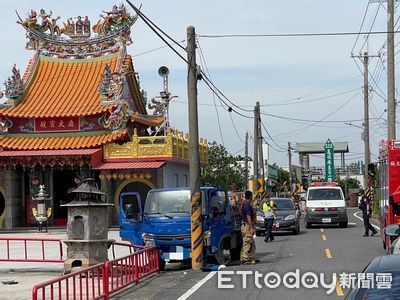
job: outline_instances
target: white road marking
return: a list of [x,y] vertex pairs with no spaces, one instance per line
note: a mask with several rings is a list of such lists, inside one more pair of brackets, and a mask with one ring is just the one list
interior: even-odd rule
[[355,223],[349,222],[348,225],[356,226],[355,225],[357,224]]
[[201,286],[214,276],[217,272],[218,271],[213,271],[208,274],[208,275],[198,282],[191,288],[187,291],[181,296],[177,299],[180,300],[184,300],[191,296],[194,292],[198,290]]
[[[357,215],[362,212],[357,212],[352,215],[357,218],[362,221],[363,221],[363,218]],[[380,228],[377,226],[371,223],[371,225],[375,228],[380,231]]]

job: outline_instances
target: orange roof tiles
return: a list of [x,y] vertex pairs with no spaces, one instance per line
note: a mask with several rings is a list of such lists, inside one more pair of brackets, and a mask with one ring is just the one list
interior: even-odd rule
[[24,137],[6,136],[0,136],[0,145],[5,150],[52,150],[71,149],[94,148],[101,146],[105,144],[127,138],[127,130],[123,131],[98,133],[94,133],[90,136],[86,135],[77,135],[51,136],[37,137],[37,135],[24,135]]
[[32,117],[66,117],[90,115],[104,112],[111,107],[102,105],[98,91],[99,84],[105,69],[107,63],[114,72],[119,59],[118,54],[112,54],[103,57],[86,59],[62,59],[39,56],[39,61],[34,71],[35,73],[33,79],[24,93],[22,102],[13,108],[0,110],[0,114],[11,117],[31,118]]

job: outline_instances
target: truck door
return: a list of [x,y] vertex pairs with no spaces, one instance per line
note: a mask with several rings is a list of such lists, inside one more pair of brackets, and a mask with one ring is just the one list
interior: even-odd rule
[[209,200],[210,210],[209,221],[210,219],[211,240],[212,252],[219,250],[221,240],[226,234],[231,232],[232,224],[231,218],[227,219],[226,217],[227,211],[227,201],[226,192],[221,190],[215,190],[211,191]]
[[120,232],[121,238],[126,239],[130,241],[135,244],[141,245],[143,244],[142,237],[142,212],[143,212],[140,194],[135,192],[131,192],[127,193],[120,193],[120,210],[119,214],[120,218]]

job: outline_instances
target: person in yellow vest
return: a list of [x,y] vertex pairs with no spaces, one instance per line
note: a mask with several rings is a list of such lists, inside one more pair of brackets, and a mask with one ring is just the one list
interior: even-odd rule
[[267,198],[264,202],[262,206],[262,210],[264,214],[265,235],[265,237],[264,241],[266,242],[273,241],[274,237],[272,231],[273,223],[275,215],[276,206],[273,201],[269,198]]

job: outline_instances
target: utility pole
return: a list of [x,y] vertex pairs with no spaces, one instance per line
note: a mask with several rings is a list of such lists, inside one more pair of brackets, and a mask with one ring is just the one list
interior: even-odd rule
[[396,122],[396,111],[395,88],[395,81],[394,48],[394,0],[387,0],[387,10],[388,14],[387,29],[387,71],[388,75],[387,82],[387,98],[388,96],[387,108],[388,139],[396,139],[396,132],[395,128]]
[[258,142],[259,143],[258,131],[258,125],[259,117],[258,119],[259,114],[258,112],[259,106],[259,102],[257,102],[255,107],[254,110],[254,127],[253,140],[254,144],[253,151],[253,186],[252,190],[253,194],[255,194],[257,189],[257,185],[259,174],[259,169],[258,171],[259,164],[258,160],[259,154],[258,152],[259,150]]
[[[262,189],[265,189],[265,165],[263,153],[263,140],[261,126],[260,108],[258,105],[258,118],[259,142],[259,160],[260,170],[260,174],[262,181],[262,185],[263,185]],[[258,104],[260,103],[258,102],[257,102]]]
[[[363,133],[362,135],[364,143],[364,187],[368,186],[368,174],[367,169],[370,162],[370,158],[369,125],[369,79],[368,66],[370,57],[379,57],[379,55],[369,55],[367,51],[363,53],[365,54],[356,56],[352,55],[352,57],[356,57],[361,58],[364,66],[364,84],[363,88],[364,96],[364,112]],[[345,124],[358,127],[350,123]]]
[[290,193],[292,193],[292,187],[293,183],[292,174],[292,162],[291,145],[289,141],[288,144],[288,151],[289,167],[289,179],[290,189]]
[[200,269],[203,265],[203,244],[202,221],[201,217],[202,211],[200,189],[200,164],[199,145],[198,122],[197,88],[197,75],[196,54],[195,33],[195,29],[192,25],[187,28],[187,47],[188,69],[188,77],[187,81],[188,89],[188,99],[189,135],[189,170],[191,199],[191,251],[192,269]]
[[364,64],[364,155],[365,159],[364,176],[364,187],[368,187],[368,173],[367,169],[370,162],[370,154],[369,131],[369,84],[368,80],[369,78],[368,73],[368,69],[369,57],[367,52],[364,52],[363,62]]
[[249,176],[248,171],[249,173],[248,166],[248,133],[246,130],[245,139],[245,182],[246,186],[245,187],[247,191],[248,189],[248,180]]

